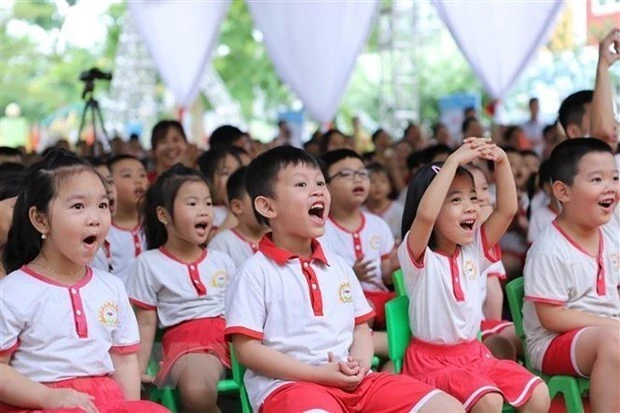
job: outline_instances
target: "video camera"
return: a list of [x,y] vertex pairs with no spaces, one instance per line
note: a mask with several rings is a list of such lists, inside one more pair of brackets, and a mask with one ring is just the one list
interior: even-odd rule
[[105,80],[110,81],[112,78],[112,73],[106,72],[94,67],[86,71],[81,72],[80,77],[79,75],[79,80],[86,82],[91,82],[95,80]]

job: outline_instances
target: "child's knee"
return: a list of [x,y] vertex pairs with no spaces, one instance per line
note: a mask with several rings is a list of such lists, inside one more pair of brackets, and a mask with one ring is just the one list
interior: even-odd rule
[[603,329],[600,336],[599,349],[598,356],[616,364],[620,364],[620,351],[618,350],[620,347],[620,333],[617,329],[608,327]]
[[217,403],[217,387],[206,383],[179,383],[179,389],[183,405],[197,407],[199,406],[205,409],[215,406]]
[[[461,413],[465,413],[466,411],[463,405],[454,397],[448,394],[443,392],[439,392],[429,399],[418,411],[420,413],[433,413],[440,412]],[[412,412],[415,410],[411,410]]]
[[547,386],[544,382],[540,382],[535,388],[530,398],[527,403],[523,406],[526,411],[535,413],[538,412],[547,412],[550,407],[550,402],[549,391]]
[[472,412],[480,413],[493,412],[497,412],[502,410],[503,405],[504,401],[502,395],[496,392],[492,392],[486,394],[479,399],[472,407]]

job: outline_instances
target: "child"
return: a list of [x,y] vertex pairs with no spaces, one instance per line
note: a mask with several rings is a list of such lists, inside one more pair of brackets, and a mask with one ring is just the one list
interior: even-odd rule
[[324,250],[316,239],[322,236],[330,205],[330,196],[315,158],[300,149],[283,145],[266,152],[252,161],[248,168],[248,188],[258,220],[270,226],[272,232],[261,240],[258,252],[246,261],[233,279],[227,291],[226,302],[227,323],[225,332],[231,339],[240,362],[248,368],[244,379],[254,412],[328,412],[363,411],[375,412],[434,411],[462,411],[462,407],[451,397],[404,376],[369,372],[373,349],[367,321],[373,317],[373,313],[349,264],[328,250]]
[[[517,198],[511,170],[505,153],[483,138],[469,138],[442,164],[436,163],[423,167],[410,183],[403,221],[403,241],[398,250],[398,257],[403,269],[410,302],[410,321],[413,337],[405,356],[403,372],[450,393],[464,404],[466,409],[474,411],[501,411],[504,400],[514,406],[529,412],[547,412],[550,403],[547,388],[543,381],[512,361],[495,359],[486,347],[476,339],[481,322],[482,292],[486,279],[481,275],[491,262],[498,261],[493,254],[495,246],[508,227],[517,209]],[[472,176],[463,166],[477,158],[494,160],[497,191],[497,207],[480,227],[480,211]]]
[[326,248],[341,255],[355,271],[366,297],[370,302],[376,314],[373,325],[380,329],[385,327],[385,303],[395,296],[388,290],[387,285],[391,285],[391,275],[393,271],[390,255],[394,248],[394,238],[386,222],[378,216],[360,211],[369,193],[369,172],[364,166],[362,159],[356,152],[346,149],[336,150],[323,155],[323,171],[333,203],[325,227],[324,241]]
[[148,182],[153,183],[159,175],[176,164],[184,161],[186,153],[188,147],[187,140],[182,124],[175,120],[161,120],[153,127],[151,137],[151,146],[154,160],[156,164],[155,169],[149,172],[148,177]]
[[[106,190],[109,202],[109,210],[112,218],[115,214],[117,194],[112,175],[106,163],[98,158],[89,158],[89,162],[101,176],[106,184]],[[113,273],[114,269],[110,247],[110,242],[106,239],[105,239],[102,246],[98,251],[91,265],[93,268],[97,268],[108,272]]]
[[397,191],[395,191],[390,177],[386,168],[382,165],[378,163],[372,163],[367,168],[370,174],[370,190],[366,201],[364,210],[375,214],[381,217],[388,225],[392,233],[394,239],[399,239],[400,235],[403,209],[402,205],[394,200],[397,196]]
[[550,156],[553,191],[562,207],[557,219],[543,230],[528,252],[524,273],[525,281],[525,299],[523,311],[528,356],[534,367],[547,374],[561,374],[590,377],[590,399],[593,412],[620,412],[620,394],[617,389],[620,378],[620,299],[618,294],[620,261],[620,227],[608,225],[619,198],[618,170],[609,146],[598,139],[576,138],[560,143]]
[[221,147],[216,149],[212,149],[202,154],[198,159],[198,165],[201,172],[213,190],[214,216],[213,221],[213,225],[211,237],[219,231],[226,229],[235,227],[237,224],[236,220],[229,210],[226,203],[226,184],[230,175],[242,166],[235,150],[228,147]]
[[[157,327],[164,329],[162,342],[164,356],[160,371],[154,382],[159,385],[171,379],[178,387],[185,412],[217,412],[217,385],[225,366],[230,366],[228,348],[223,336],[224,324],[224,292],[229,278],[234,272],[234,264],[226,255],[216,251],[207,251],[201,247],[206,241],[213,219],[213,211],[211,194],[208,184],[199,172],[178,164],[162,174],[146,194],[143,211],[144,220],[143,224],[149,250],[140,255],[132,267],[127,285],[128,294],[136,310],[141,337],[139,357],[140,371],[144,373],[148,364]],[[148,381],[152,379],[143,375],[143,380]]]
[[4,259],[9,275],[0,281],[0,374],[3,381],[0,391],[0,411],[8,413],[39,411],[77,411],[112,413],[122,411],[147,412],[162,412],[166,410],[149,402],[139,402],[140,384],[137,354],[139,339],[137,323],[121,281],[104,272],[88,267],[103,240],[110,225],[107,194],[102,179],[93,168],[84,161],[64,151],[55,150],[30,168],[24,180],[25,187],[18,198]]
[[209,249],[220,251],[230,256],[238,269],[242,264],[258,250],[258,243],[262,237],[268,230],[266,226],[259,224],[256,218],[249,195],[246,189],[246,175],[247,167],[242,167],[233,173],[228,180],[227,185],[227,196],[231,212],[235,215],[238,223],[236,227],[219,232],[208,244]]
[[[540,189],[546,196],[548,203],[542,207],[535,208],[532,204],[530,220],[528,228],[528,243],[531,245],[538,237],[548,225],[552,223],[560,212],[560,206],[553,192],[551,180],[551,163],[547,160],[542,163],[540,168],[538,185]],[[533,199],[537,199],[535,195]]]
[[111,174],[117,197],[112,218],[112,225],[104,243],[103,248],[109,268],[104,268],[117,276],[126,283],[129,269],[136,257],[141,254],[145,247],[144,235],[140,227],[139,204],[144,196],[148,185],[145,168],[141,161],[131,155],[119,155],[110,159],[107,164]]
[[[25,168],[23,165],[15,163],[5,163],[0,165],[0,258],[3,254],[13,217],[13,212],[17,197],[22,187],[22,176]],[[0,280],[7,274],[4,267],[0,262]]]

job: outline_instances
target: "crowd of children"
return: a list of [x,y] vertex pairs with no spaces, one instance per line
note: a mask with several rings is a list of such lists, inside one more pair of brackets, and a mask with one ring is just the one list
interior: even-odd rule
[[[500,412],[505,404],[526,412],[547,412],[550,406],[549,389],[537,372],[589,377],[592,412],[620,412],[620,198],[618,141],[610,136],[610,96],[599,88],[608,85],[607,68],[614,62],[601,49],[596,91],[572,94],[562,103],[558,119],[569,139],[544,149],[544,140],[535,141],[536,151],[505,146],[520,143],[519,129],[507,129],[502,146],[485,136],[475,115],[469,114],[463,125],[464,139],[455,149],[445,137],[425,148],[418,126],[411,125],[398,143],[383,129],[372,135],[375,152],[359,154],[345,135],[334,128],[311,142],[305,150],[285,145],[258,151],[245,133],[229,125],[214,130],[210,151],[192,154],[181,124],[164,120],[152,128],[152,166],[132,154],[117,153],[106,159],[83,158],[60,149],[48,150],[41,160],[27,167],[11,162],[0,165],[0,412],[160,412],[165,408],[140,399],[142,386],[177,387],[182,412],[219,412],[217,384],[231,365],[230,342],[240,363],[247,368],[243,379],[254,412]],[[395,297],[392,275],[401,269],[410,304],[408,311],[412,339],[405,353],[403,373],[395,375],[388,359],[385,304]],[[526,342],[524,348],[504,310],[503,283],[523,274],[525,287],[523,313]],[[158,375],[149,376],[148,364],[158,355]],[[605,39],[620,42],[618,30]],[[519,362],[526,360],[537,371],[529,371]],[[371,369],[374,355],[383,363]]]

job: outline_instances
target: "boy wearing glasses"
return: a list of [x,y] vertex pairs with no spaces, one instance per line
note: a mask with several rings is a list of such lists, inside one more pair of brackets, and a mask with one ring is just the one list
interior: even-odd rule
[[[394,238],[388,225],[381,217],[362,211],[362,206],[368,196],[370,187],[369,174],[360,155],[349,149],[341,149],[328,152],[322,157],[323,171],[332,200],[329,216],[325,228],[325,234],[321,240],[325,247],[343,257],[353,268],[366,297],[376,314],[372,325],[374,329],[385,329],[385,303],[395,296],[389,291],[387,285],[391,284],[391,274],[394,269],[389,258],[395,246]],[[376,343],[376,354],[382,355],[382,343]],[[381,335],[376,336],[381,341]]]

